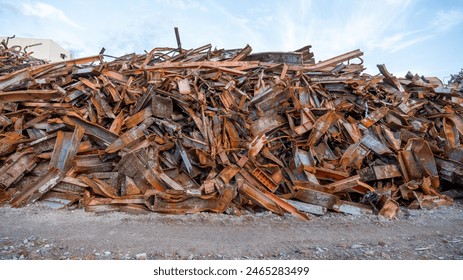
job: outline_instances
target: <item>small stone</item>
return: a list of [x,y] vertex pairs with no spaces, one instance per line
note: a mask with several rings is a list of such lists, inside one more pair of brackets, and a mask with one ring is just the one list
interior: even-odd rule
[[357,249],[365,247],[364,246],[360,244],[353,244],[351,247],[351,249]]
[[106,256],[110,256],[111,254],[111,252],[109,251],[105,251],[104,254]]
[[19,260],[21,260],[25,259],[25,256],[24,255],[20,255]]
[[67,251],[63,253],[64,256],[68,256],[71,254],[69,253],[71,252]]
[[383,241],[379,241],[378,244],[380,246],[384,246],[382,247],[387,246],[387,243]]
[[23,243],[26,244],[28,243],[28,239],[27,238],[23,240]]
[[189,257],[190,255],[190,253],[185,250],[181,249],[176,252],[176,253],[179,257],[184,259]]
[[50,246],[50,244],[47,244],[43,247],[45,248],[49,248]]
[[374,255],[376,253],[374,251],[370,250],[366,251],[365,250],[364,254],[370,256]]
[[325,251],[321,248],[319,247],[316,247],[317,252],[320,252],[321,253]]
[[102,254],[98,253],[95,253],[95,256],[100,256]]
[[390,259],[392,257],[388,254],[383,252],[384,253],[381,253],[382,258],[386,259]]
[[146,260],[147,258],[147,254],[145,253],[142,253],[138,254],[135,256],[137,260]]
[[194,254],[191,254],[188,258],[188,260],[193,260],[194,258]]

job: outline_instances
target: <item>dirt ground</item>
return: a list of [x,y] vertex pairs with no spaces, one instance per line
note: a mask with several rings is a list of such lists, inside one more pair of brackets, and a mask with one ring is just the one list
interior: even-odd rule
[[461,201],[457,201],[454,206],[437,208],[432,210],[412,210],[402,209],[396,219],[388,220],[374,215],[360,216],[353,216],[336,213],[329,213],[321,217],[313,216],[308,223],[290,215],[281,217],[268,212],[246,214],[240,217],[207,213],[180,216],[164,215],[154,213],[137,215],[122,213],[107,213],[103,214],[87,213],[80,209],[74,210],[53,210],[40,203],[24,208],[16,209],[8,207],[0,207],[0,259],[218,259],[463,259],[463,205]]

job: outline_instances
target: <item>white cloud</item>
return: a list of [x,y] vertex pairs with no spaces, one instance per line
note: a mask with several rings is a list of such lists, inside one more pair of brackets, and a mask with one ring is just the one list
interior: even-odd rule
[[207,12],[207,7],[197,2],[190,0],[160,0],[162,1],[158,1],[158,3],[162,4],[166,3],[172,7],[184,10],[191,9],[198,9],[202,11],[203,12]]
[[391,35],[384,38],[383,40],[370,44],[371,49],[377,48],[389,52],[395,52],[405,48],[409,47],[418,43],[432,38],[435,34],[431,34],[425,30],[425,31],[400,32]]
[[229,24],[212,25],[215,32],[207,35],[210,35],[218,39],[211,41],[212,45],[222,43],[217,47],[224,48],[244,47],[244,44],[250,44],[254,50],[260,50],[263,46],[262,37],[264,34],[254,27],[256,20],[255,18],[246,17],[242,14],[238,14],[234,13],[222,5],[215,1],[208,3],[217,18],[220,18],[220,21]]
[[408,5],[414,0],[386,0],[386,4],[390,6],[401,6]]
[[[463,22],[463,11],[457,9],[430,13],[428,9],[426,15],[418,16],[421,10],[416,0],[351,1],[334,0],[327,2],[311,2],[300,1],[296,4],[281,4],[279,11],[279,38],[283,41],[281,44],[285,50],[295,49],[307,44],[312,44],[317,60],[324,59],[355,49],[359,48],[368,53],[379,52],[392,53],[406,49],[435,37],[441,32],[446,32]],[[424,20],[425,16],[429,20]]]
[[410,47],[414,45],[432,38],[441,33],[449,30],[453,28],[459,24],[463,21],[463,13],[458,10],[452,10],[448,11],[438,11],[431,23],[424,27],[424,29],[406,32],[399,32],[388,36],[374,46],[382,50],[391,52],[395,52],[400,50],[406,48]]
[[51,5],[44,3],[40,2],[36,2],[31,4],[27,3],[22,3],[22,8],[21,12],[27,16],[33,16],[42,18],[55,19],[59,20],[77,28],[82,28],[82,27],[68,18],[63,11]]
[[459,24],[463,21],[463,12],[460,10],[452,10],[444,11],[440,10],[442,11],[438,11],[435,18],[432,22],[432,26],[436,28],[440,31],[446,31],[454,27]]
[[[328,29],[333,31],[327,34],[330,36],[327,41],[334,41],[335,50],[338,51],[363,47],[367,50],[377,48],[385,36],[397,37],[394,33],[395,25],[401,22],[404,22],[407,15],[407,8],[411,1],[405,2],[399,6],[395,6],[395,3],[388,2],[389,6],[384,6],[384,3],[367,1],[361,3],[357,6],[352,7],[353,12],[350,16],[335,22],[336,27]],[[396,48],[393,45],[386,46]],[[385,49],[383,45],[382,49]]]

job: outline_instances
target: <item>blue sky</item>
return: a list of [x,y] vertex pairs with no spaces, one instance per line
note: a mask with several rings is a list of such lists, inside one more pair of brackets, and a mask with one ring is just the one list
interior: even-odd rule
[[310,44],[317,60],[323,60],[358,48],[364,51],[364,64],[367,68],[366,73],[377,74],[376,64],[384,63],[393,74],[403,76],[408,71],[422,75],[442,78],[458,72],[463,66],[463,0],[358,0],[296,1],[256,0],[252,1],[236,0],[150,0],[113,1],[107,0],[80,1],[74,0],[60,1],[0,0],[0,36],[15,35],[19,37],[50,38],[74,52],[75,58],[97,54],[103,46],[108,54],[119,56],[127,53],[148,51],[155,47],[176,45],[173,26],[179,27],[183,48],[194,48],[209,43],[220,48],[239,48],[249,44],[256,51],[291,51]]

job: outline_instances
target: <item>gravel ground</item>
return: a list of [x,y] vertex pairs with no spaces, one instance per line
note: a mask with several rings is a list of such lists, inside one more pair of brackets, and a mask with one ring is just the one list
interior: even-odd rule
[[205,213],[178,216],[153,213],[136,215],[123,213],[107,213],[103,214],[87,213],[80,209],[72,210],[53,210],[40,203],[27,207],[18,209],[7,207],[0,207],[0,259],[201,259],[388,259],[463,259],[463,204],[458,200],[453,206],[427,210],[412,210],[402,209],[395,219],[389,220],[374,215],[354,216],[335,213],[329,213],[321,217],[313,216],[309,222],[302,221],[290,215],[279,216],[266,212],[234,216]]

